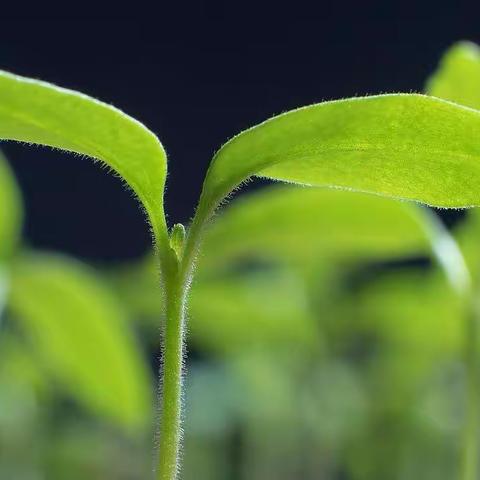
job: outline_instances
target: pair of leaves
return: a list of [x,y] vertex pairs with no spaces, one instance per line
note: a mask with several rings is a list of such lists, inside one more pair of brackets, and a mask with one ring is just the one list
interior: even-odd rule
[[[215,156],[206,177],[197,214],[195,237],[222,200],[243,181],[254,175],[280,180],[318,186],[331,186],[414,200],[443,207],[462,207],[480,204],[478,188],[480,169],[477,159],[480,154],[480,142],[476,133],[480,126],[480,113],[444,101],[415,94],[375,96],[322,103],[286,113],[244,132],[227,143]],[[83,95],[47,84],[1,72],[0,77],[0,138],[48,145],[87,155],[101,160],[118,173],[136,193],[148,212],[164,266],[169,254],[162,199],[166,167],[164,150],[154,135],[139,123],[114,108]]]
[[[193,242],[197,241],[201,229],[221,201],[242,182],[253,175],[310,185],[336,187],[413,200],[444,207],[462,207],[480,204],[478,185],[480,178],[478,159],[480,148],[477,132],[480,126],[480,113],[448,102],[419,95],[385,95],[329,102],[304,108],[278,116],[239,135],[225,145],[215,156],[206,177],[196,217]],[[46,145],[86,155],[101,160],[125,180],[141,200],[149,216],[164,267],[171,255],[168,245],[162,199],[166,172],[166,156],[158,139],[142,125],[112,107],[80,94],[44,83],[1,72],[0,77],[0,138]]]

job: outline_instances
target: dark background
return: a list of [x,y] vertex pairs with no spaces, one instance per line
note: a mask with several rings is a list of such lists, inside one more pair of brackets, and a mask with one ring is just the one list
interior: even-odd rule
[[[131,12],[123,18],[92,18],[80,15],[76,18],[2,18],[0,32],[0,68],[82,91],[113,104],[140,120],[159,135],[169,154],[169,176],[165,202],[170,222],[187,222],[192,215],[206,169],[214,151],[226,140],[243,129],[282,111],[327,99],[385,92],[421,91],[425,79],[434,68],[442,52],[454,41],[464,39],[480,42],[480,11],[428,2],[408,8],[405,4],[385,1],[376,3],[323,3],[305,11],[293,3],[288,7],[246,4],[226,8],[220,4],[179,5],[173,8],[163,8],[161,1],[155,11],[143,10],[139,4],[140,19]],[[4,148],[16,172],[25,196],[27,215],[25,227],[26,241],[33,246],[64,251],[92,261],[105,262],[142,255],[150,246],[148,230],[136,201],[123,188],[119,180],[108,175],[91,162],[46,149],[5,143]]]

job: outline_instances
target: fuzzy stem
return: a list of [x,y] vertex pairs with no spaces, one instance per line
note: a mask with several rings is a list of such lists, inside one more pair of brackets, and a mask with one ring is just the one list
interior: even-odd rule
[[[172,235],[171,248],[168,254],[164,254],[164,277],[166,312],[166,323],[164,331],[162,388],[162,407],[160,418],[158,464],[156,480],[176,480],[179,471],[182,433],[182,394],[183,372],[185,310],[186,300],[193,272],[194,262],[198,251],[202,226],[198,219],[194,219],[192,226],[187,237]],[[184,229],[176,227],[174,233]]]
[[179,458],[181,442],[182,394],[182,378],[184,347],[184,316],[185,288],[178,270],[176,269],[165,277],[166,321],[164,332],[163,361],[162,394],[162,409],[160,419],[160,430],[157,480],[176,480],[179,468]]

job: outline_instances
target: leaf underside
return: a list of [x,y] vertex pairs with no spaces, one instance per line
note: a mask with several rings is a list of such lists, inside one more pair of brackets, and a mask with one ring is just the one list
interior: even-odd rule
[[164,150],[157,137],[142,124],[115,108],[85,95],[49,84],[0,71],[0,139],[17,141],[49,146],[88,156],[101,161],[117,173],[137,195],[148,213],[158,243],[165,242],[166,230],[163,209],[163,195],[166,173],[166,156]]

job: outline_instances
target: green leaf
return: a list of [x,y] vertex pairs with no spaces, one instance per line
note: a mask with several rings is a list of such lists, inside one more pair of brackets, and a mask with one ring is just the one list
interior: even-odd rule
[[473,284],[477,285],[480,278],[480,250],[479,246],[480,238],[480,211],[477,209],[473,209],[468,211],[466,218],[459,223],[454,230],[454,235],[460,248],[474,280]]
[[[437,274],[407,271],[384,275],[374,282],[367,283],[355,298],[352,310],[357,315],[357,323],[379,335],[386,351],[400,350],[400,355],[405,358],[405,350],[418,357],[424,356],[434,360],[448,356],[457,357],[463,346],[464,326],[461,321],[465,314],[465,302],[455,294],[441,276]],[[409,363],[403,358],[404,367]]]
[[215,156],[207,174],[197,215],[197,224],[202,225],[218,205],[233,189],[253,175],[314,186],[327,186],[413,200],[442,207],[466,207],[480,204],[480,173],[478,132],[480,127],[480,113],[445,101],[417,94],[392,94],[327,102],[294,110],[273,118],[242,133],[223,146]]
[[418,207],[406,202],[399,202],[370,195],[326,189],[308,189],[292,186],[274,186],[243,196],[222,211],[205,236],[202,265],[216,264],[237,258],[257,256],[277,260],[311,262],[318,257],[347,261],[401,257],[427,254],[429,250],[429,239],[422,225],[423,218]]
[[400,202],[371,195],[326,189],[308,189],[289,186],[272,187],[243,197],[223,212],[206,234],[201,267],[207,268],[241,258],[258,257],[284,262],[311,265],[323,261],[347,263],[427,255],[437,259],[455,287],[461,291],[469,284],[468,274],[457,246],[449,234],[428,211],[408,202]]
[[87,267],[63,257],[35,254],[22,259],[14,266],[9,307],[14,317],[19,321],[29,337],[33,347],[44,363],[49,372],[79,401],[92,410],[132,429],[143,429],[150,419],[151,403],[150,381],[146,366],[132,333],[126,324],[123,312],[112,295]]
[[322,340],[316,321],[310,310],[303,283],[293,275],[283,272],[276,271],[272,273],[250,274],[245,277],[221,278],[210,282],[206,281],[196,283],[192,289],[190,304],[190,325],[191,341],[205,350],[224,355],[231,355],[254,348],[266,351],[284,348],[290,351],[297,348],[301,351],[297,354],[311,354],[321,348]]
[[429,79],[426,86],[426,91],[431,95],[477,109],[480,109],[480,50],[478,46],[470,42],[459,42],[451,47],[444,55],[437,70]]
[[[456,102],[480,110],[480,47],[470,42],[459,42],[451,47],[444,55],[437,70],[427,82],[426,90],[429,94]],[[478,246],[478,239],[480,235],[480,213],[476,208],[467,213],[467,217],[455,230],[455,235],[476,284],[480,275],[480,250]]]
[[155,236],[160,248],[169,248],[166,242],[167,234],[163,210],[163,193],[166,174],[166,156],[163,148],[156,136],[139,122],[113,107],[82,94],[46,83],[14,75],[0,71],[0,139],[13,140],[49,146],[85,155],[101,161],[122,177],[133,190],[143,204],[149,216]]
[[13,173],[10,168],[3,154],[0,151],[0,263],[12,255],[18,243],[20,238],[23,216],[23,209],[21,195]]

